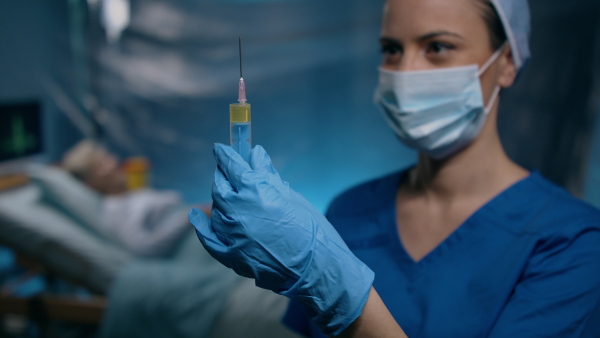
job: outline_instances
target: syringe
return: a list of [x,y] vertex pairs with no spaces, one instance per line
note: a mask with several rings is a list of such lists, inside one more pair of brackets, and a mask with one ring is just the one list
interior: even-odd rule
[[245,84],[242,75],[242,64],[241,41],[241,36],[239,40],[240,77],[238,91],[238,103],[230,104],[230,143],[233,149],[240,154],[245,161],[249,163],[249,158],[251,147],[251,105],[247,103],[246,97]]

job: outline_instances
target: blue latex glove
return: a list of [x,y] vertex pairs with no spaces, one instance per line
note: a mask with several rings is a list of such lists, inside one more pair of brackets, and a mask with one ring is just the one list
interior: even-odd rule
[[360,315],[367,300],[375,274],[352,253],[327,219],[299,194],[290,188],[287,182],[282,181],[263,148],[257,145],[250,154],[250,164],[246,163],[231,147],[216,143],[214,151],[218,166],[215,174],[212,193],[213,207],[211,220],[201,211],[194,209],[189,213],[189,219],[196,229],[199,239],[209,253],[223,264],[242,276],[254,278],[257,286],[268,289],[304,304],[309,315],[325,334],[336,335],[341,333]]

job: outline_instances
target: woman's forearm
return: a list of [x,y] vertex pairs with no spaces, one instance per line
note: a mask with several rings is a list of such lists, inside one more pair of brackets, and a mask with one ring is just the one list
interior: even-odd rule
[[367,301],[361,315],[345,330],[338,337],[348,338],[351,337],[395,337],[407,337],[404,332],[395,320],[373,287],[372,287]]

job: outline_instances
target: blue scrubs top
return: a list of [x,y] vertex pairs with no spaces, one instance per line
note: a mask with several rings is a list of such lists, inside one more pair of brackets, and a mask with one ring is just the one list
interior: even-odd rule
[[[590,321],[600,293],[600,212],[551,183],[535,172],[506,190],[479,209],[442,243],[420,261],[415,262],[403,248],[396,226],[395,199],[404,171],[363,184],[344,193],[335,200],[328,211],[327,216],[354,254],[375,272],[374,287],[393,316],[409,337],[530,337],[534,336],[573,337],[582,335],[584,331],[598,330],[599,323]],[[284,323],[301,334],[314,337],[323,336],[305,314],[302,305],[292,302],[284,318]]]

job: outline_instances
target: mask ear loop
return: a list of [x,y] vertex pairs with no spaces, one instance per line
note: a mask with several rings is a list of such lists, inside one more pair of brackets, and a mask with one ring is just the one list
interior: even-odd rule
[[490,58],[480,69],[477,74],[477,77],[479,77],[485,73],[489,68],[500,56],[504,50],[507,45],[506,41]]
[[497,85],[494,90],[491,96],[487,106],[484,109],[484,110],[487,116],[490,113],[492,108],[495,103],[495,102],[499,96],[500,90],[501,90],[500,86]]
[[[491,65],[498,59],[506,47],[508,42],[505,42],[492,56],[480,69],[477,74],[477,77],[479,77],[488,70]],[[494,90],[489,100],[488,105],[484,109],[486,115],[490,113],[493,106],[499,95],[501,89],[499,85],[497,85]]]

